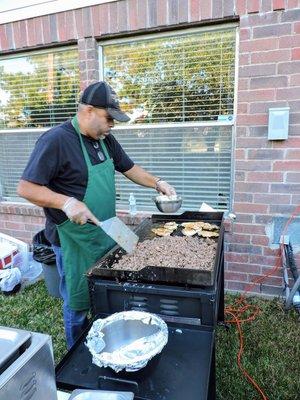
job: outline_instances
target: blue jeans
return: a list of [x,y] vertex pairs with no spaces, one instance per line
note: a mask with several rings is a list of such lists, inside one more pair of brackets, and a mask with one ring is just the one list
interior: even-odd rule
[[68,302],[68,297],[66,284],[65,277],[65,273],[63,265],[62,248],[57,246],[52,245],[53,250],[56,256],[56,261],[58,272],[60,276],[60,288],[59,286],[60,293],[63,299],[63,315],[65,331],[66,338],[68,350],[72,347],[76,340],[87,326],[88,324],[87,311],[77,311],[70,309]]

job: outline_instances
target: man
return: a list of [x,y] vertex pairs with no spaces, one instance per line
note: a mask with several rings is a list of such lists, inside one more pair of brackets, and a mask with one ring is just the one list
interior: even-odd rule
[[46,236],[52,244],[56,257],[58,270],[61,279],[60,288],[64,303],[63,308],[65,330],[68,348],[70,348],[87,324],[87,312],[89,308],[88,290],[85,272],[115,244],[113,240],[103,232],[101,228],[86,222],[91,221],[95,223],[115,216],[115,170],[122,173],[129,179],[137,184],[152,188],[166,195],[176,194],[174,188],[164,181],[134,164],[110,132],[115,120],[127,122],[130,118],[120,109],[118,100],[114,91],[106,82],[100,81],[87,87],[82,94],[76,115],[73,119],[51,129],[43,134],[37,142],[18,186],[18,194],[33,203],[44,208],[46,219]]

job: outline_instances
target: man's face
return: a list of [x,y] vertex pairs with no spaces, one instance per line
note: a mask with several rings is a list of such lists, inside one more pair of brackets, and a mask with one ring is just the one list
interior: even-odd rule
[[101,109],[94,107],[92,107],[91,111],[89,114],[89,118],[88,125],[89,123],[88,131],[88,135],[92,138],[97,140],[99,139],[103,139],[110,134],[110,130],[114,125],[114,120],[113,120],[105,109]]

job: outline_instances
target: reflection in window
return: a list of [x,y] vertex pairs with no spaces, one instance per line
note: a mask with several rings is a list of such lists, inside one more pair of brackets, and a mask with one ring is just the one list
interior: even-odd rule
[[26,128],[30,127],[37,128],[53,126],[58,124],[64,121],[76,112],[76,105],[79,88],[79,81],[78,58],[76,50],[62,50],[53,52],[30,55],[0,60],[0,128]]
[[148,111],[148,118],[143,122],[153,123],[174,122],[211,121],[233,115],[234,79],[235,40],[235,28],[203,32],[196,32],[169,37],[164,37],[132,41],[124,43],[103,45],[104,69],[104,77],[117,91],[120,97],[122,107],[129,112],[139,109]]

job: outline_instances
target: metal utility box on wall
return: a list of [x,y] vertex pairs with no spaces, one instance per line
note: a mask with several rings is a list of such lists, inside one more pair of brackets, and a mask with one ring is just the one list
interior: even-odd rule
[[284,140],[288,138],[289,116],[289,112],[290,108],[288,107],[283,107],[279,108],[269,108],[268,132],[268,140]]

